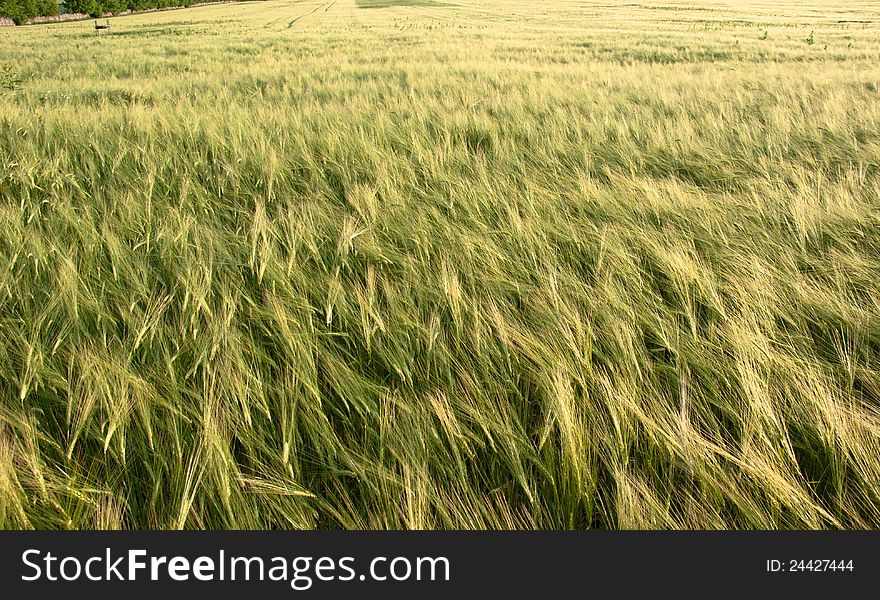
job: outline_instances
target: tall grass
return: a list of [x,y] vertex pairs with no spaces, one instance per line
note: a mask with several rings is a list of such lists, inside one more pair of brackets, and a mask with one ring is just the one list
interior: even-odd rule
[[23,28],[0,37],[0,62],[21,64],[18,88],[0,93],[0,526],[10,528],[873,528],[880,526],[880,82],[877,8],[871,2],[762,5],[720,2],[625,5],[547,0],[532,2],[377,3],[277,1],[118,18],[112,37],[96,38],[86,23]]

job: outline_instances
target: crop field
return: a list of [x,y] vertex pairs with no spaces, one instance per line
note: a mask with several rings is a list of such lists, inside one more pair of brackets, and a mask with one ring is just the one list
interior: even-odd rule
[[880,528],[880,5],[875,1],[789,1],[269,0],[112,17],[112,35],[96,35],[93,21],[3,28],[0,39],[0,528],[367,528],[384,529],[685,528]]

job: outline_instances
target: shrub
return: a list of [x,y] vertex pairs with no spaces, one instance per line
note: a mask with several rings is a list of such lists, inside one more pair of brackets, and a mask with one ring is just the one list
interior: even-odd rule
[[18,75],[11,65],[4,64],[0,69],[0,87],[9,91],[14,91],[19,88],[22,82]]

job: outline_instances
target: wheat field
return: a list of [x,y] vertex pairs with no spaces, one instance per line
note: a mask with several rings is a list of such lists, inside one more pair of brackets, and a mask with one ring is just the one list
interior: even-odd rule
[[0,528],[257,529],[880,528],[880,6],[875,2],[496,0],[270,0],[111,18],[113,35],[96,35],[91,21],[0,29],[0,65],[7,65],[0,97]]

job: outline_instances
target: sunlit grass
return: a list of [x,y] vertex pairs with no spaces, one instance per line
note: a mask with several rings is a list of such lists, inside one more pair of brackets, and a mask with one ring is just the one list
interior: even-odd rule
[[422,2],[278,0],[117,18],[111,36],[96,37],[89,22],[18,28],[0,33],[0,62],[14,66],[17,85],[0,90],[0,526],[8,528],[662,528],[877,528],[880,516],[880,11],[874,3],[644,2]]

